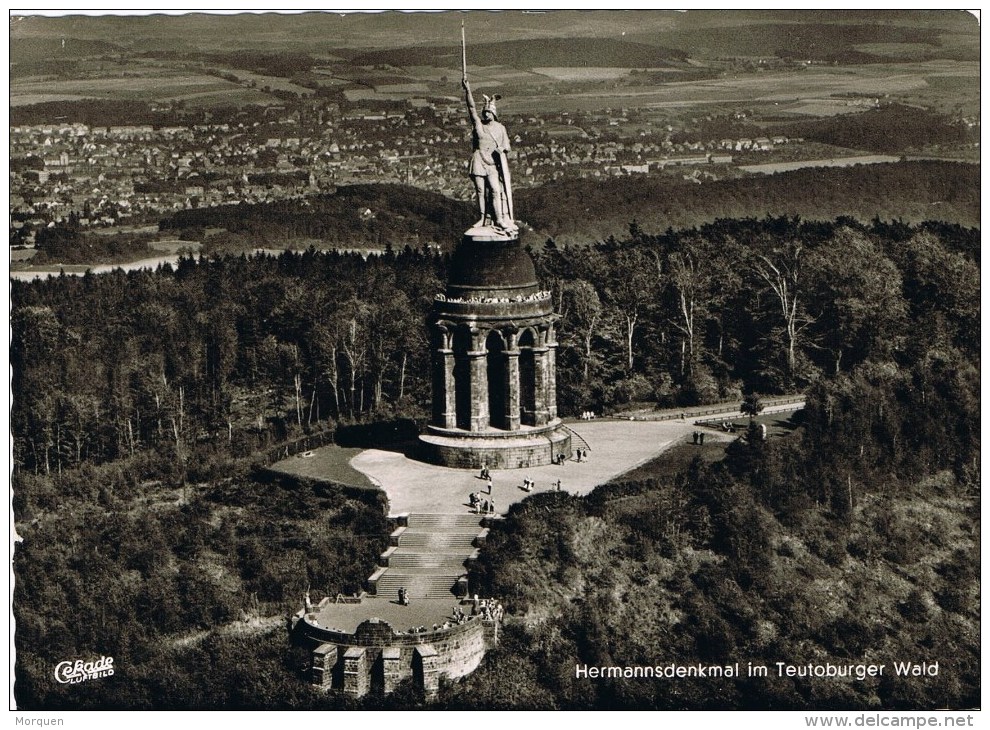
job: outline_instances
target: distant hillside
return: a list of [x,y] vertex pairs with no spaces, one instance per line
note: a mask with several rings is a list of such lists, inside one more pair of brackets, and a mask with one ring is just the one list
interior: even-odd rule
[[[469,46],[527,40],[590,38],[673,48],[678,55],[705,56],[796,54],[819,60],[844,57],[855,63],[854,46],[861,44],[922,44],[932,57],[978,59],[979,26],[972,14],[958,11],[666,11],[562,10],[545,12],[505,11],[494,12],[266,13],[121,16],[24,16],[11,18],[11,57],[14,62],[26,61],[17,42],[28,38],[69,39],[105,42],[138,51],[160,50],[222,52],[234,49],[283,50],[294,52],[325,52],[336,49],[388,50],[414,45],[434,49],[458,43],[461,20],[466,21]],[[99,49],[78,46],[77,50],[89,53]]]
[[200,50],[214,52],[240,48],[270,50],[277,47],[298,52],[314,52],[345,48],[364,49],[389,49],[415,44],[435,46],[459,42],[461,21],[466,20],[468,41],[472,45],[494,39],[501,41],[555,37],[620,37],[624,31],[657,32],[674,27],[683,14],[665,11],[556,11],[539,13],[520,11],[481,12],[393,12],[379,13],[321,13],[213,15],[193,12],[187,15],[26,17],[17,19],[11,25],[11,38],[74,36],[80,38],[113,39],[136,50]]
[[935,28],[948,32],[969,32],[978,33],[978,23],[972,13],[958,10],[885,10],[868,9],[864,10],[804,9],[742,10],[703,10],[699,9],[678,14],[677,27],[684,30],[711,27],[740,27],[746,25],[813,23],[824,23],[834,25],[869,25]]
[[119,46],[105,41],[80,39],[71,37],[41,37],[37,38],[10,38],[10,58],[13,63],[29,63],[41,61],[49,62],[115,53],[119,53],[123,49]]
[[9,114],[10,125],[50,124],[54,118],[72,123],[77,122],[93,126],[109,126],[121,124],[164,124],[168,119],[163,113],[153,111],[146,102],[120,99],[111,100],[93,99],[84,99],[69,101],[53,101],[21,106],[11,106]]
[[[648,176],[599,181],[575,180],[515,192],[517,218],[532,228],[525,241],[536,246],[549,237],[560,243],[589,243],[627,234],[630,221],[636,220],[643,230],[653,232],[697,226],[722,218],[761,218],[765,216],[798,216],[808,219],[847,217],[863,220],[941,221],[980,228],[979,165],[938,162],[904,162],[843,168],[811,168],[757,178],[734,179],[698,184]],[[264,204],[245,204],[181,211],[161,221],[161,229],[221,228],[243,236],[253,247],[299,239],[317,239],[347,247],[375,247],[435,241],[445,246],[455,244],[474,218],[474,205],[419,189],[391,184],[342,186],[334,195]]]
[[216,227],[247,237],[251,248],[267,244],[276,244],[293,239],[316,239],[344,247],[366,248],[434,242],[452,244],[460,240],[461,234],[473,222],[474,206],[416,188],[387,184],[341,186],[335,194],[271,203],[231,205],[181,211],[161,221],[160,228],[164,230]]
[[[856,46],[863,44],[921,44],[927,47],[925,53],[932,57],[944,57],[945,51],[938,29],[882,24],[856,25],[835,23],[809,22],[742,25],[731,27],[711,27],[671,31],[649,36],[651,40],[665,46],[679,49],[696,57],[741,56],[777,56],[829,62],[848,63],[877,62],[880,58],[855,50]],[[633,34],[630,39],[645,42],[643,35]],[[959,55],[953,51],[952,58]]]
[[536,238],[551,237],[561,243],[585,243],[626,234],[629,222],[635,219],[644,230],[653,232],[700,225],[718,219],[792,215],[813,219],[847,216],[867,222],[876,217],[885,220],[901,219],[907,222],[940,220],[970,227],[980,227],[980,169],[978,165],[938,162],[905,162],[837,168],[810,168],[753,179],[745,178],[697,184],[655,177],[639,176],[601,182],[586,180],[562,182],[530,190],[519,190],[515,195],[515,214],[536,230]]
[[775,131],[794,137],[799,137],[841,147],[879,152],[898,153],[906,149],[919,148],[929,145],[957,145],[979,141],[979,130],[969,128],[964,124],[936,112],[897,104],[893,104],[858,114],[852,114],[782,126]]
[[[685,51],[619,40],[583,37],[579,38],[553,38],[474,44],[470,46],[469,64],[483,66],[506,65],[521,68],[544,67],[548,66],[636,68],[660,66],[672,60],[684,60],[689,54]],[[352,62],[359,65],[389,64],[395,66],[454,64],[459,67],[461,60],[460,48],[453,45],[441,47],[411,47],[365,53],[354,58]]]

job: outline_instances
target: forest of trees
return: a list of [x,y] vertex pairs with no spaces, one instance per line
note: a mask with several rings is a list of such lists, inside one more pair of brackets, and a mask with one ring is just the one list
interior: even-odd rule
[[469,204],[452,200],[441,195],[401,185],[369,184],[342,186],[333,194],[270,203],[229,205],[179,211],[159,223],[162,231],[200,231],[209,227],[222,228],[231,233],[251,237],[254,247],[300,239],[320,239],[327,244],[349,248],[378,248],[418,240],[423,243],[459,241],[462,232],[472,223],[474,211]]
[[953,119],[939,112],[896,104],[888,104],[859,114],[849,115],[840,120],[834,118],[781,126],[781,133],[842,147],[894,154],[913,149],[926,149],[934,144],[952,146],[978,142],[979,128],[969,128],[961,119]]
[[[174,453],[202,447],[240,456],[266,444],[338,423],[401,415],[416,417],[426,414],[430,398],[425,320],[445,278],[446,257],[434,252],[406,250],[372,257],[311,251],[267,256],[185,259],[173,268],[13,283],[12,335],[14,456],[16,468],[48,474],[85,463],[110,461],[148,450]],[[593,246],[559,247],[550,242],[533,253],[541,281],[552,290],[559,315],[558,400],[564,413],[611,410],[630,402],[651,401],[668,407],[739,398],[745,391],[776,393],[795,390],[878,356],[891,357],[915,345],[919,330],[950,338],[952,346],[977,341],[979,329],[979,231],[948,225],[860,224],[854,221],[812,222],[783,218],[716,222],[700,228],[648,236],[635,222],[627,240],[610,239]],[[938,301],[914,301],[943,291]]]
[[[811,386],[795,434],[766,442],[754,436],[731,443],[723,461],[708,465],[698,458],[674,477],[633,479],[600,487],[584,499],[548,492],[513,507],[505,523],[492,531],[473,574],[473,590],[503,597],[513,614],[526,618],[506,627],[503,644],[474,676],[448,689],[442,703],[451,708],[618,709],[923,709],[976,707],[980,701],[980,372],[977,340],[952,341],[956,333],[931,330],[934,300],[947,289],[916,289],[906,316],[919,325],[919,339],[893,353],[875,356]],[[576,680],[573,666],[692,664],[858,663],[887,663],[887,675],[866,681],[770,678],[658,681]],[[896,677],[892,662],[939,662],[938,677]]]
[[[789,222],[727,222],[723,238],[704,228],[665,253],[677,335],[689,366],[693,331],[703,332],[695,367],[712,366],[712,347],[734,299],[717,296],[733,273],[744,283],[726,289],[759,297],[775,320],[777,336],[761,340],[775,351],[774,378],[798,378],[808,396],[796,433],[764,443],[754,433],[729,445],[724,460],[711,464],[698,459],[674,477],[640,478],[600,487],[584,499],[549,492],[513,506],[506,522],[491,533],[472,576],[472,590],[503,597],[517,621],[505,630],[503,644],[476,674],[448,688],[441,702],[448,708],[618,709],[902,709],[975,707],[980,703],[980,386],[978,246],[940,228],[874,225],[871,231],[842,226],[804,226],[800,235],[778,238],[770,231]],[[866,660],[889,665],[885,677],[860,682],[782,677],[663,681],[577,679],[574,666],[689,664],[855,663]],[[897,677],[890,666],[895,661],[939,662],[938,677]],[[721,274],[703,246],[715,244],[725,254],[729,240],[742,247]],[[768,370],[754,363],[747,384],[759,383]],[[749,340],[741,349],[758,354],[761,342]],[[746,316],[754,331],[761,331],[761,316]],[[691,312],[709,325],[692,329]]]
[[[661,176],[632,176],[604,181],[589,179],[562,180],[540,187],[515,191],[521,223],[535,236],[546,237],[551,230],[557,244],[582,245],[624,234],[633,218],[645,229],[688,228],[703,225],[719,218],[744,218],[757,209],[771,215],[826,219],[844,216],[866,221],[875,218],[921,223],[934,217],[978,228],[980,219],[979,166],[964,163],[917,161],[834,168],[808,168],[761,177],[757,186],[751,178],[724,179],[702,185]],[[275,203],[233,205],[180,211],[160,221],[162,231],[184,231],[187,237],[213,227],[252,238],[258,245],[279,244],[296,239],[320,239],[331,245],[369,247],[402,246],[411,241],[446,243],[459,240],[460,234],[475,218],[471,204],[410,187],[389,183],[339,186],[333,194]]]
[[[243,464],[230,462],[225,476],[193,488],[173,491],[171,475],[148,473],[149,464],[130,459],[116,464],[85,468],[42,484],[40,479],[24,474],[14,482],[17,493],[51,488],[51,505],[17,528],[22,539],[14,558],[17,667],[14,694],[20,709],[159,709],[274,708],[287,706],[309,690],[287,645],[286,615],[300,607],[303,593],[311,589],[314,597],[358,592],[388,543],[383,493],[307,483],[253,482]],[[58,662],[95,655],[113,657],[117,671],[112,678],[79,685],[58,684],[51,673]]]
[[688,228],[705,224],[716,218],[744,218],[759,210],[773,216],[796,215],[809,219],[828,219],[847,216],[861,220],[896,219],[916,224],[933,218],[975,227],[980,226],[980,165],[944,162],[920,161],[851,166],[843,168],[809,168],[763,176],[756,185],[752,178],[728,178],[701,185],[663,177],[638,175],[607,180],[565,180],[537,188],[520,190],[516,195],[516,207],[525,223],[537,231],[551,231],[557,243],[580,243],[618,235],[635,217],[645,229]]
[[150,234],[118,233],[111,235],[101,235],[85,231],[80,227],[78,214],[70,214],[64,223],[38,230],[35,241],[36,254],[32,264],[82,264],[87,265],[131,262],[148,256],[152,251],[150,244],[154,237]]
[[[565,685],[556,659],[650,658],[802,657],[793,644],[806,634],[832,656],[861,656],[868,647],[913,641],[959,658],[946,683],[911,696],[908,688],[873,688],[888,706],[950,706],[972,700],[972,624],[978,614],[978,546],[980,231],[955,225],[768,218],[717,221],[698,228],[652,234],[633,222],[626,237],[571,248],[548,242],[532,253],[559,314],[558,398],[563,414],[619,409],[626,403],[688,404],[800,389],[810,397],[802,432],[785,441],[733,447],[723,465],[695,468],[679,480],[628,485],[614,504],[607,486],[585,500],[564,500],[551,514],[524,505],[493,538],[476,579],[522,615],[558,594],[512,576],[537,567],[553,585],[587,587],[549,622],[506,630],[504,646],[469,683],[445,696],[449,706],[496,704],[477,682],[496,688],[520,661],[518,706],[706,706],[705,702],[750,706],[870,706],[870,698],[842,687],[776,687],[776,697],[730,686],[719,697],[644,695],[632,687]],[[221,634],[243,609],[265,618],[292,606],[308,582],[323,592],[354,590],[368,573],[386,532],[381,504],[341,488],[257,483],[252,466],[270,445],[344,424],[426,415],[430,398],[425,320],[446,275],[446,255],[406,249],[377,256],[314,252],[184,259],[175,268],[12,283],[11,340],[14,510],[21,543],[15,556],[19,703],[25,706],[152,706],[203,707],[229,699],[233,681],[196,685],[179,678],[194,652],[220,676],[238,671],[238,686],[284,688],[296,680],[292,656],[272,649],[284,626],[246,636]],[[868,564],[913,580],[889,589],[879,625],[856,613],[796,615],[817,600],[811,585],[838,580],[842,567]],[[53,651],[129,656],[131,678],[69,696],[48,679]],[[292,689],[258,695],[245,706],[332,706],[341,700]],[[646,624],[610,603],[626,586]],[[233,645],[250,655],[238,663],[219,661]],[[575,553],[583,539],[596,544],[591,559]],[[664,595],[666,614],[644,600]],[[106,625],[122,628],[108,640]]]
[[[908,367],[873,362],[811,388],[800,429],[784,439],[735,441],[721,462],[706,464],[699,458],[674,477],[640,479],[602,486],[584,498],[548,492],[513,506],[505,522],[492,531],[473,576],[472,591],[501,596],[517,619],[506,626],[501,643],[476,673],[445,690],[440,706],[453,709],[876,710],[960,709],[980,706],[980,539],[979,368],[967,362],[933,363],[940,348],[925,348],[928,353]],[[744,671],[740,678],[641,680],[576,678],[574,666],[730,665],[738,662]],[[778,677],[775,664],[886,664],[885,676],[862,681]],[[897,677],[893,662],[939,662],[938,677]],[[911,382],[938,373],[941,393],[915,391]],[[747,677],[748,663],[770,667],[769,677]]]

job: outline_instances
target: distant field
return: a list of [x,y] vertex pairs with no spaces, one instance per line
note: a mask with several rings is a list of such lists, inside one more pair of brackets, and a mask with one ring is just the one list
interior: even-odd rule
[[264,106],[281,103],[277,98],[258,90],[235,86],[231,88],[217,91],[209,91],[158,97],[162,100],[180,100],[190,107],[239,106],[250,104]]
[[818,117],[832,116],[862,112],[864,107],[853,106],[842,102],[829,103],[823,102],[812,102],[808,103],[800,103],[779,109],[783,112]]
[[409,93],[392,93],[384,92],[380,93],[372,89],[360,88],[362,89],[350,89],[343,92],[346,99],[351,102],[356,102],[373,100],[380,101],[402,101],[409,97]]
[[[662,86],[609,89],[607,93],[583,92],[513,99],[513,110],[522,113],[559,110],[592,111],[618,106],[637,108],[685,107],[721,103],[739,103],[770,102],[798,104],[807,99],[826,100],[830,97],[848,94],[902,97],[929,92],[926,78],[934,74],[949,74],[951,70],[964,77],[976,71],[978,64],[938,61],[929,63],[879,64],[850,67],[817,67],[786,72],[745,74],[716,79],[670,83]],[[978,97],[979,89],[974,83],[974,92]]]
[[[511,89],[511,113],[570,111],[595,111],[618,106],[649,109],[702,107],[762,103],[780,104],[780,112],[805,117],[828,117],[860,110],[828,97],[859,94],[891,97],[927,107],[961,104],[966,114],[979,106],[979,62],[945,60],[839,66],[817,66],[780,72],[732,74],[719,78],[603,89],[589,85],[625,80],[634,69],[621,67],[606,54],[601,64],[584,66],[562,63],[540,66],[530,69],[506,66],[504,55],[489,66],[479,47],[469,57],[469,74],[479,90]],[[96,60],[79,62],[74,68],[77,78],[46,79],[33,76],[12,79],[9,103],[13,106],[89,98],[137,101],[181,100],[198,107],[232,104],[270,104],[279,102],[261,88],[304,93],[311,91],[288,80],[238,69],[222,69],[245,82],[254,82],[255,89],[182,67],[188,64],[160,60],[130,59],[119,65]],[[441,67],[439,58],[408,52],[409,66],[377,70],[367,67],[326,66],[313,69],[315,78],[325,78],[325,86],[352,83],[380,86],[401,78],[403,83],[429,83],[418,91],[383,88],[380,94],[371,89],[348,91],[348,99],[357,102],[377,100],[400,101],[412,94],[444,93],[440,79],[447,76],[451,95],[459,94],[457,72]],[[916,52],[924,43],[866,42],[856,47],[893,51],[908,46]],[[588,90],[561,94],[546,94],[545,87],[553,83],[574,85],[588,83]],[[652,62],[636,70],[672,72],[654,48],[650,50]],[[542,87],[539,94],[526,91],[534,86]],[[640,84],[649,76],[639,76]]]
[[37,250],[32,248],[33,249],[10,250],[10,261],[14,262],[21,261],[26,261],[31,259],[37,254]]
[[538,74],[544,75],[560,81],[601,81],[616,80],[628,76],[632,69],[611,67],[537,67],[532,70]]
[[60,94],[30,93],[20,94],[11,89],[9,100],[10,106],[23,106],[53,102],[68,101],[79,101],[86,97],[76,95]]
[[869,43],[853,46],[853,50],[878,56],[902,59],[920,58],[936,49],[933,45],[925,43]]
[[260,89],[266,86],[273,90],[286,91],[302,94],[303,93],[311,93],[312,90],[298,85],[291,82],[285,78],[260,74],[240,69],[221,68],[220,70],[235,76],[242,81],[254,82],[257,88]]
[[[26,77],[14,80],[10,88],[10,105],[17,106],[56,101],[75,101],[83,99],[103,99],[137,101],[183,101],[194,107],[253,104],[266,105],[278,103],[277,99],[261,89],[266,88],[304,94],[311,91],[282,78],[255,73],[245,70],[220,68],[237,77],[242,83],[229,81],[212,75],[190,72],[179,64],[143,59],[131,59],[122,65],[107,65],[90,62],[79,68],[84,72],[73,78],[52,78]],[[247,88],[247,82],[253,83],[256,88]]]
[[171,240],[165,241],[154,241],[149,243],[149,248],[171,254],[177,254],[181,251],[187,251],[198,252],[202,246],[201,242],[193,241]]
[[961,68],[956,71],[942,71],[924,76],[925,85],[907,93],[899,95],[905,103],[914,104],[936,109],[952,106],[959,106],[964,114],[971,115],[981,114],[980,80],[978,74],[973,74],[971,68]]
[[315,68],[311,71],[318,76],[318,80],[321,86],[345,86],[353,82],[340,78],[337,75],[338,72],[333,69],[327,68]]
[[178,98],[183,95],[242,89],[239,85],[207,75],[176,75],[156,76],[149,74],[137,76],[63,80],[39,83],[13,83],[10,90],[10,103],[14,105],[38,102],[39,97],[80,98],[103,98],[137,100],[148,100],[168,98]]
[[[505,67],[493,67],[469,68],[469,74],[472,81],[477,80],[486,82],[490,80],[505,83],[524,85],[530,83],[546,83],[547,77],[536,72]],[[450,79],[456,83],[458,79]]]

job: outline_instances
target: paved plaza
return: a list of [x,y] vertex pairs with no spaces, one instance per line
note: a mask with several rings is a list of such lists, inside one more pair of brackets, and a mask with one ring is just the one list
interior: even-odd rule
[[411,601],[409,605],[400,605],[395,597],[365,596],[360,603],[331,603],[314,611],[315,624],[320,627],[352,635],[361,623],[373,616],[389,623],[394,631],[404,632],[420,625],[432,630],[433,624],[442,624],[452,616],[454,607],[460,605],[460,601],[452,593],[449,598],[439,599],[418,598]]
[[[559,479],[562,490],[574,494],[585,494],[597,486],[651,459],[676,442],[691,441],[691,432],[699,429],[689,419],[669,421],[633,421],[603,420],[585,421],[569,424],[589,445],[588,459],[579,463],[573,458],[562,465],[552,465],[521,469],[492,469],[492,496],[487,495],[487,482],[480,478],[480,472],[437,466],[409,459],[401,453],[373,449],[365,450],[351,459],[350,465],[386,491],[390,502],[390,513],[469,513],[468,499],[470,492],[479,491],[494,500],[496,512],[505,513],[510,505],[534,493],[553,490]],[[535,480],[535,488],[530,494],[522,489],[524,479]],[[715,431],[707,431],[713,437],[718,437]]]
[[[574,494],[586,494],[596,487],[652,459],[675,443],[690,443],[692,431],[701,430],[694,424],[702,409],[687,409],[686,417],[669,420],[634,420],[600,419],[567,423],[589,446],[588,459],[579,463],[573,458],[562,465],[552,465],[522,469],[492,469],[492,495],[497,513],[505,513],[510,505],[534,493],[553,490],[559,479],[562,490]],[[387,492],[390,503],[390,513],[469,513],[468,498],[472,491],[487,491],[487,482],[481,479],[479,472],[433,465],[411,459],[398,452],[368,449],[350,459],[349,465]],[[795,410],[804,403],[767,407],[762,413],[788,412]],[[726,440],[734,437],[706,427],[705,432],[708,439]],[[522,489],[524,479],[535,480],[535,488],[530,494]],[[737,412],[717,414],[716,418],[730,420],[742,416]],[[580,448],[579,440],[575,439],[574,448]]]
[[[704,430],[708,440],[728,440],[735,436],[697,425],[697,418],[711,418],[716,421],[742,418],[738,411],[716,414],[698,409],[688,409],[683,418],[667,416],[667,421],[639,417],[635,420],[601,419],[568,422],[568,426],[589,445],[587,459],[579,463],[573,458],[562,464],[519,469],[492,469],[492,496],[487,496],[487,482],[481,479],[479,471],[438,466],[415,460],[397,451],[377,449],[356,450],[330,446],[306,453],[310,458],[291,457],[271,466],[272,471],[300,476],[321,477],[352,484],[369,483],[383,489],[389,498],[390,514],[415,513],[469,514],[468,498],[471,492],[481,491],[485,497],[494,500],[496,512],[505,513],[510,505],[534,493],[554,490],[559,479],[562,490],[574,494],[583,494],[652,459],[676,443],[690,443],[692,431]],[[804,404],[768,406],[763,414],[793,412]],[[533,492],[528,493],[522,489],[525,478],[536,482]],[[583,448],[581,440],[575,437],[573,448]]]

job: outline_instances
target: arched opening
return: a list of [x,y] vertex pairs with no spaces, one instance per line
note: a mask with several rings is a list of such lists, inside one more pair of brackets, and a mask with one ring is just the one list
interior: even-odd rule
[[504,351],[505,347],[501,335],[497,330],[493,330],[486,339],[489,423],[494,428],[505,429],[509,427],[506,421],[506,394],[505,390],[506,376],[506,365]]
[[458,330],[453,336],[453,346],[455,361],[453,370],[455,399],[456,427],[461,429],[470,430],[471,426],[471,380],[470,365],[467,354],[471,347],[471,334],[465,330]]
[[531,329],[526,329],[519,338],[519,347],[520,351],[519,362],[520,411],[520,422],[524,425],[535,425],[536,399],[536,391],[535,386],[536,374],[534,353],[532,349],[535,345],[535,337]]

